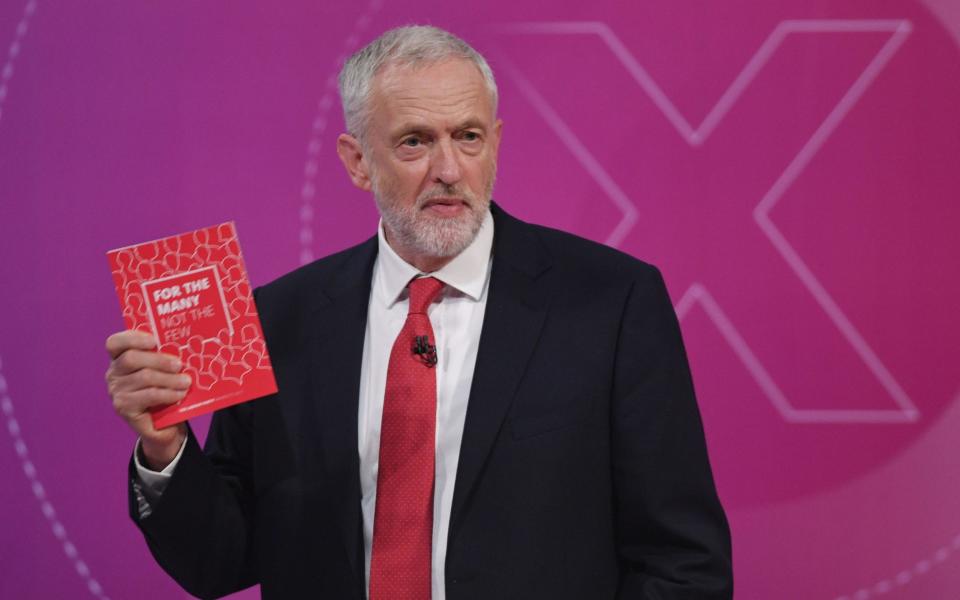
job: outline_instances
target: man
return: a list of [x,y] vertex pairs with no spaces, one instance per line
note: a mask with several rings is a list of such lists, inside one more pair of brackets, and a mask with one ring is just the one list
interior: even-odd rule
[[728,528],[714,486],[677,322],[661,278],[654,268],[608,248],[563,233],[522,223],[490,203],[502,126],[496,117],[497,89],[486,61],[460,39],[433,27],[406,27],[387,32],[348,60],[339,81],[348,131],[338,138],[337,151],[354,185],[373,193],[382,218],[378,237],[295,271],[256,291],[257,302],[280,393],[215,414],[204,452],[185,425],[156,432],[146,411],[151,406],[176,402],[190,385],[173,358],[156,353],[150,336],[123,331],[106,340],[113,361],[106,375],[116,410],[141,437],[131,468],[131,513],[161,566],[194,595],[213,598],[260,582],[264,598],[497,599],[729,598],[732,593]]

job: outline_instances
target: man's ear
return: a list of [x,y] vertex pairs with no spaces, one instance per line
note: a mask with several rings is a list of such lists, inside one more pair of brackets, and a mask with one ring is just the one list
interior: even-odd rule
[[370,191],[372,187],[367,163],[361,143],[356,138],[349,134],[343,133],[337,139],[337,153],[354,185],[360,189],[366,191]]

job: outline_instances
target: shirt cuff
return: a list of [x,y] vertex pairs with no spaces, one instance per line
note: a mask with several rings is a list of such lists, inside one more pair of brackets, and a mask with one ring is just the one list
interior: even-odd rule
[[138,477],[142,485],[142,491],[149,502],[155,502],[160,496],[166,488],[183,453],[186,443],[186,436],[178,452],[171,462],[162,471],[155,471],[148,468],[143,465],[140,459],[141,451],[141,440],[138,438],[134,451],[134,462]]

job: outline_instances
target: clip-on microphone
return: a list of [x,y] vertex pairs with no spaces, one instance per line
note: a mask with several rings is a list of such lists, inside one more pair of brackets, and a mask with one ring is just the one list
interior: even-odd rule
[[413,354],[417,355],[426,366],[431,368],[435,366],[438,361],[436,346],[429,344],[429,339],[427,335],[415,336],[412,350]]

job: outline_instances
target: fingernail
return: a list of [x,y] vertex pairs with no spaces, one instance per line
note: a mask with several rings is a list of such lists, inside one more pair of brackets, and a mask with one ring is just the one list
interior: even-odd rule
[[190,376],[186,375],[181,375],[179,379],[180,379],[181,383],[186,386],[190,386],[191,380]]
[[174,370],[180,370],[182,367],[182,362],[178,359],[174,359],[171,361],[171,365]]

